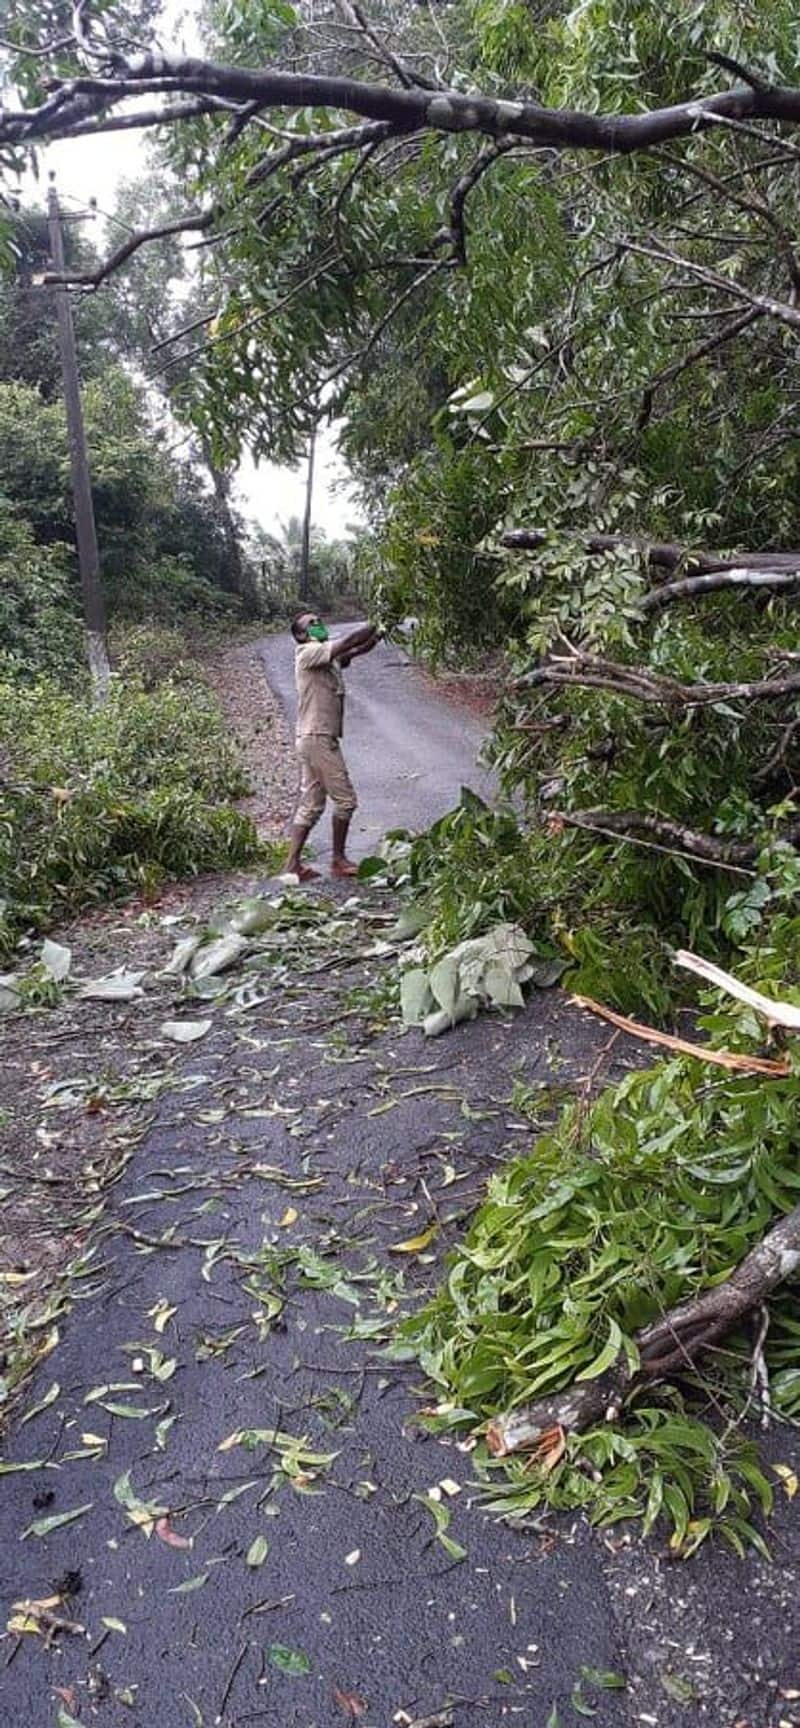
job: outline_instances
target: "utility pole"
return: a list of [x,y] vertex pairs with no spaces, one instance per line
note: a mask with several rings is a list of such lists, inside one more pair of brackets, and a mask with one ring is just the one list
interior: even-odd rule
[[315,452],[317,429],[315,426],[310,436],[308,459],[305,506],[302,537],[299,587],[301,600],[307,601],[309,597],[310,577],[310,542]]
[[[94,512],[77,366],[72,312],[67,287],[56,285],[54,291],[56,303],[69,448],[86,645],[94,700],[100,704],[107,698],[111,673],[107,647],[105,607],[101,581]],[[65,264],[61,215],[52,172],[48,192],[48,222],[52,265],[55,275],[64,276]]]

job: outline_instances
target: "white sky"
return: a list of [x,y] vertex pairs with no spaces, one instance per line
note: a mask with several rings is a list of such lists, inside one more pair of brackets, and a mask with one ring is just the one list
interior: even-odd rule
[[[145,168],[142,135],[134,131],[109,134],[101,139],[82,138],[52,145],[41,157],[41,198],[43,203],[48,170],[55,170],[57,187],[66,210],[76,203],[84,207],[95,196],[100,211],[113,210],[120,180],[139,176]],[[262,462],[257,469],[249,455],[242,463],[237,476],[238,500],[244,512],[272,531],[291,515],[302,515],[305,496],[305,473]],[[331,536],[342,536],[348,525],[360,519],[344,465],[335,449],[335,431],[325,428],[318,440],[315,470],[313,521]],[[189,26],[187,46],[197,47]],[[103,233],[98,223],[97,244],[102,247]],[[178,16],[170,5],[166,15]]]

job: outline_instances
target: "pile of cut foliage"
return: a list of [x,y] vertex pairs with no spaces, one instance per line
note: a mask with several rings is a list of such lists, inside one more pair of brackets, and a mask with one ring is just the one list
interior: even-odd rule
[[[671,1529],[671,1549],[684,1558],[715,1528],[741,1553],[748,1543],[765,1550],[752,1512],[770,1510],[775,1483],[793,1495],[797,1481],[787,1466],[773,1466],[773,1483],[744,1424],[756,1414],[793,1423],[800,1412],[799,1317],[792,1275],[753,1307],[753,1317],[701,1355],[687,1349],[685,1361],[661,1378],[643,1372],[642,1335],[699,1293],[716,1291],[800,1198],[796,1145],[800,1076],[791,1056],[779,1078],[725,1072],[697,1058],[679,1057],[634,1074],[603,1093],[589,1109],[584,1097],[563,1110],[553,1128],[490,1182],[489,1191],[433,1302],[402,1327],[442,1399],[430,1419],[436,1430],[490,1425],[500,1412],[530,1409],[543,1423],[531,1429],[528,1457],[494,1457],[493,1433],[476,1454],[484,1475],[504,1474],[487,1489],[491,1505],[513,1518],[538,1507],[585,1508],[595,1524],[640,1517],[647,1533],[663,1515]],[[751,1008],[709,1012],[703,1023],[715,1048],[751,1050],[764,1034]],[[575,1418],[575,1397],[610,1376],[621,1380],[622,1394],[602,1400],[588,1426]]]

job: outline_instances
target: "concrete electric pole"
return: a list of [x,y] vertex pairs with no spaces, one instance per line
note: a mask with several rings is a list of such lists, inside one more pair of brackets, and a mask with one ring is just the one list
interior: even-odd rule
[[[105,607],[102,588],[91,485],[78,375],[72,314],[68,291],[65,286],[54,286],[57,314],[75,515],[75,521],[87,651],[93,695],[96,702],[103,703],[108,693],[111,673],[107,647]],[[61,216],[56,189],[51,174],[48,192],[48,222],[52,265],[55,275],[64,276],[65,264]]]

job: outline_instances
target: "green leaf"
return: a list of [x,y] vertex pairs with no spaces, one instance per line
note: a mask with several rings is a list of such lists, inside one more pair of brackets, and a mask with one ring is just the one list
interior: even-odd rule
[[310,1671],[311,1665],[307,1656],[303,1653],[280,1643],[273,1643],[268,1647],[267,1656],[270,1664],[285,1674],[295,1676],[306,1676]]
[[571,1694],[571,1704],[576,1713],[584,1717],[592,1717],[596,1716],[597,1712],[596,1708],[588,1703],[588,1701],[584,1698],[581,1689],[579,1682],[574,1687]]
[[616,1361],[622,1348],[623,1342],[622,1332],[618,1324],[612,1319],[609,1323],[609,1338],[603,1349],[594,1361],[575,1376],[576,1382],[587,1381],[598,1377],[611,1368]]
[[24,1425],[48,1408],[59,1397],[61,1389],[58,1382],[54,1382],[40,1401],[29,1409],[20,1419],[20,1426]]
[[666,1672],[660,1676],[662,1686],[669,1696],[679,1703],[685,1705],[693,1702],[698,1696],[694,1682],[683,1676]]
[[72,956],[69,948],[47,937],[43,943],[41,958],[41,963],[52,979],[58,982],[62,982],[68,977],[71,967]]
[[252,1568],[257,1568],[262,1565],[268,1554],[269,1545],[265,1536],[259,1534],[251,1544],[246,1557],[246,1564]]
[[93,1503],[87,1504],[63,1513],[56,1514],[34,1521],[22,1534],[21,1540],[32,1535],[38,1537],[46,1537],[58,1529],[73,1523],[91,1510]]
[[427,973],[421,968],[413,968],[402,974],[400,982],[401,1009],[404,1025],[419,1025],[432,1008],[434,999],[428,980]]
[[459,982],[459,961],[452,953],[443,957],[432,969],[429,975],[430,989],[441,1010],[452,1019],[460,993]]
[[57,1728],[84,1728],[84,1725],[76,1718],[69,1713],[63,1705],[59,1707],[56,1718]]
[[207,1570],[184,1581],[177,1586],[169,1588],[168,1594],[178,1594],[183,1595],[191,1593],[203,1587],[207,1582],[210,1575]]
[[584,1665],[581,1669],[581,1676],[590,1685],[603,1689],[615,1689],[622,1690],[627,1688],[628,1683],[626,1677],[619,1672],[600,1670]]

